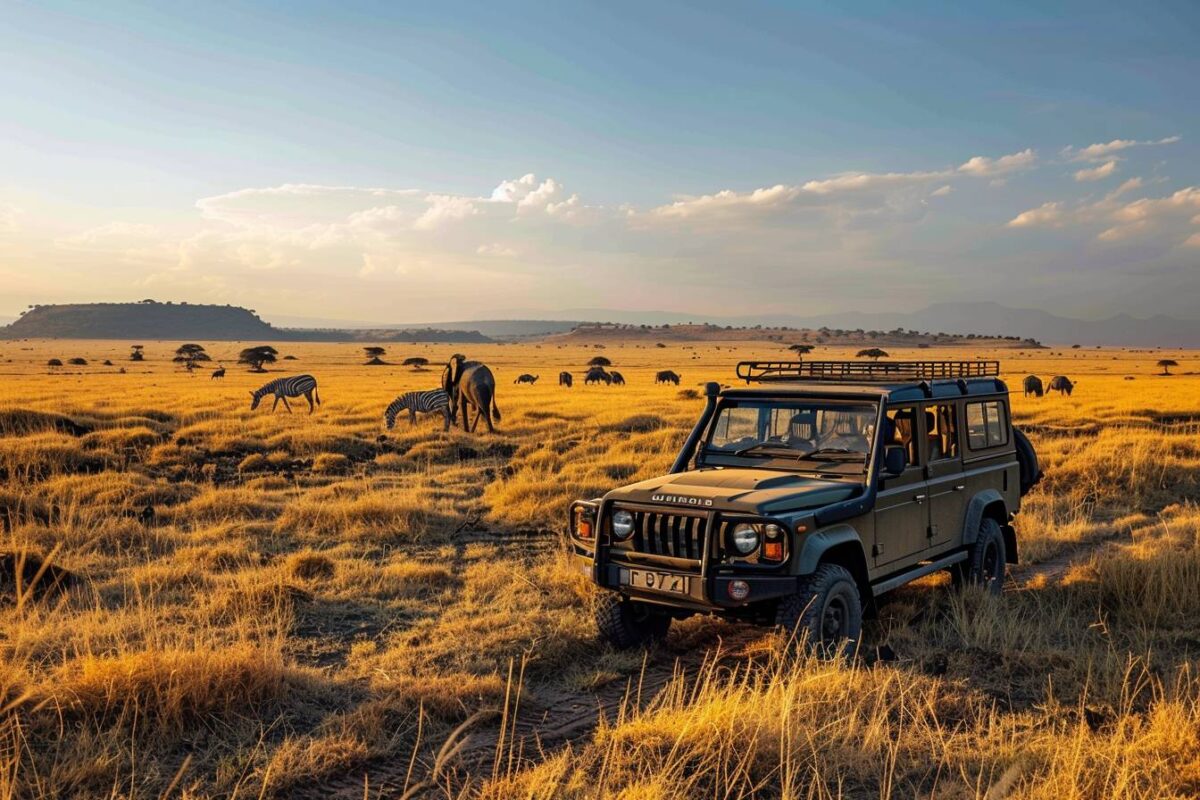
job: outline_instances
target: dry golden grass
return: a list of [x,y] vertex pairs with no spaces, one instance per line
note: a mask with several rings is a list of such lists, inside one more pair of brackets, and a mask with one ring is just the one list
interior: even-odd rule
[[[131,363],[119,342],[4,342],[0,352],[0,551],[48,555],[79,579],[66,593],[15,603],[0,582],[0,798],[185,797],[362,796],[365,770],[372,795],[396,796],[424,781],[432,796],[573,798],[798,797],[1188,797],[1200,794],[1200,379],[1196,354],[1075,349],[997,353],[1012,387],[1026,374],[1073,376],[1080,384],[1072,398],[1014,399],[1015,418],[1033,437],[1047,473],[1017,522],[1024,569],[1004,597],[954,596],[940,579],[900,590],[867,626],[863,660],[834,666],[795,658],[765,633],[743,634],[715,620],[689,619],[651,654],[617,654],[596,643],[588,614],[592,589],[556,547],[566,502],[664,471],[699,408],[703,380],[730,381],[737,358],[782,357],[783,347],[749,342],[604,348],[630,385],[562,389],[546,376],[583,367],[596,349],[555,344],[478,346],[469,352],[496,370],[503,419],[494,437],[442,432],[435,418],[383,431],[381,411],[401,391],[435,386],[439,372],[361,366],[361,350],[348,345],[286,345],[282,370],[316,374],[324,403],[315,414],[250,412],[247,392],[266,380],[232,368],[223,382],[169,364],[170,343],[147,344],[147,362]],[[569,699],[592,705],[637,683],[644,670],[653,691],[596,730],[549,736],[544,751],[505,732],[513,719],[528,727]],[[387,360],[420,354],[438,364],[458,347],[396,344]],[[48,357],[84,356],[92,366],[47,371]],[[684,375],[681,387],[653,385],[653,372],[670,367]],[[1158,377],[1154,362],[1168,355],[1182,364],[1176,377]],[[963,357],[964,351],[911,350],[894,357]],[[241,345],[213,344],[210,353],[230,361]],[[544,376],[534,387],[511,385],[526,370]],[[508,706],[507,723],[472,715]],[[897,660],[873,658],[884,644]]]

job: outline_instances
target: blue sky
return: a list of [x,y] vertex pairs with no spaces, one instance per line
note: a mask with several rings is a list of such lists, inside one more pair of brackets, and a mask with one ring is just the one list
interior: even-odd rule
[[0,278],[0,314],[31,303],[149,296],[242,303],[280,314],[407,320],[589,306],[720,312],[910,308],[941,300],[989,299],[1092,316],[1120,311],[1200,316],[1200,197],[1196,140],[1200,100],[1200,7],[1193,3],[855,4],[852,12],[831,4],[628,3],[246,4],[0,3]]

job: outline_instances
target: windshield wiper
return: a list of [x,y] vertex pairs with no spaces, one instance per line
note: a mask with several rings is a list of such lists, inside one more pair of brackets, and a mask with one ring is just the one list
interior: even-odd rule
[[802,454],[799,458],[806,458],[823,455],[851,455],[861,457],[864,461],[867,455],[861,451],[852,450],[845,448],[821,448]]
[[759,442],[754,444],[743,447],[731,452],[717,450],[711,451],[715,454],[734,456],[741,456],[750,454],[757,450],[792,453],[795,449],[789,447],[784,444],[775,442]]

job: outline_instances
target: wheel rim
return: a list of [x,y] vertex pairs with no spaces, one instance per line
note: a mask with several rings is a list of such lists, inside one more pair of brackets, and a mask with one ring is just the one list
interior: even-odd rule
[[845,600],[840,596],[833,596],[826,602],[821,621],[820,637],[822,644],[837,644],[846,636],[846,627],[848,616],[848,610]]
[[992,586],[998,579],[1000,566],[999,561],[999,549],[994,542],[989,542],[985,548],[982,566],[982,575],[984,586]]

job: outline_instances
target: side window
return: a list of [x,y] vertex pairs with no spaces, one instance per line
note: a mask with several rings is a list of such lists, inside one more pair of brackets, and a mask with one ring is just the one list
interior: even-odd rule
[[977,450],[1004,445],[1008,443],[1008,426],[1005,406],[999,401],[969,402],[966,408],[969,446],[973,450]]
[[908,466],[920,464],[919,443],[917,436],[916,414],[918,410],[914,407],[900,407],[887,410],[886,417],[890,422],[889,428],[892,433],[892,438],[884,444],[899,445],[905,448]]
[[956,458],[960,455],[959,446],[956,407],[952,404],[941,404],[927,408],[926,413],[926,428],[928,440],[930,461]]

